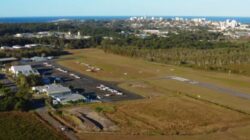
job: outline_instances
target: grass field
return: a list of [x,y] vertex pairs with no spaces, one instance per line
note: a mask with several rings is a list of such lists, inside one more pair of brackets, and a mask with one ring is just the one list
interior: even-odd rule
[[10,112],[6,113],[0,113],[0,139],[3,140],[52,140],[60,140],[65,139],[61,136],[57,135],[57,132],[54,132],[54,130],[48,126],[47,126],[40,121],[33,113]]
[[[177,81],[162,79],[167,76],[178,76],[198,81],[212,83],[219,86],[236,90],[250,95],[250,77],[232,74],[204,71],[181,67],[148,62],[143,60],[124,57],[105,53],[101,50],[95,49],[86,49],[84,50],[69,50],[73,54],[61,58],[58,63],[71,69],[101,80],[108,81],[117,82],[120,87],[144,96],[144,100],[122,102],[111,104],[116,107],[114,112],[104,113],[121,128],[121,134],[146,135],[195,135],[199,138],[201,134],[211,135],[211,137],[224,137],[224,133],[231,133],[231,127],[234,130],[232,135],[236,135],[250,128],[243,129],[242,126],[249,124],[249,119],[250,109],[250,104],[249,100],[244,99],[225,94],[221,94],[220,92],[192,85]],[[87,67],[77,64],[77,62],[83,62],[101,68],[102,71],[94,73],[90,72],[86,72]],[[217,132],[215,136],[213,132]]]
[[248,140],[249,138],[249,136],[250,126],[243,126],[243,127],[231,129],[226,131],[222,132],[213,133],[204,135],[205,134],[197,135],[186,135],[182,136],[178,135],[164,136],[157,136],[129,135],[109,134],[91,133],[85,133],[80,135],[83,139],[81,140],[101,140],[99,139],[106,140],[118,140],[116,139],[123,140]]
[[185,97],[181,96],[174,97],[157,98],[150,100],[144,100],[119,103],[115,104],[115,111],[106,113],[104,114],[109,118],[110,118],[120,126],[122,134],[145,135],[187,135],[208,133],[227,130],[228,128],[242,125],[249,122],[249,117],[220,107]]

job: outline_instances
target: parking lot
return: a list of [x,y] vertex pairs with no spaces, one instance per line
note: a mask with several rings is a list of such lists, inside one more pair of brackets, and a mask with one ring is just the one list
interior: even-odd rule
[[112,102],[117,101],[130,100],[141,99],[142,97],[138,95],[124,90],[118,87],[117,87],[115,83],[112,83],[100,81],[84,75],[71,71],[68,69],[57,64],[53,61],[49,61],[47,62],[43,62],[31,63],[32,67],[36,69],[46,78],[52,77],[58,81],[60,81],[62,85],[69,87],[71,87],[74,91],[84,95],[86,97],[91,100],[96,100],[94,99],[104,102]]

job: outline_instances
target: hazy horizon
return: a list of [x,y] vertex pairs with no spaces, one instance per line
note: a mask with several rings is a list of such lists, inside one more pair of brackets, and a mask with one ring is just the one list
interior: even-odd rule
[[104,16],[100,15],[79,15],[65,16],[61,15],[57,16],[51,15],[53,16],[12,16],[0,17],[1,18],[48,18],[63,17],[61,18],[66,17],[64,18],[70,17],[68,18],[73,17],[145,17],[143,16],[150,17],[202,17],[206,18],[206,17],[223,18],[250,18],[250,16],[205,16],[207,15],[201,16],[203,15],[199,16],[195,16],[183,15],[102,15]]
[[41,1],[35,0],[2,0],[0,3],[0,17],[54,17],[63,16],[61,17],[70,16],[185,16],[202,17],[200,16],[209,17],[250,17],[250,11],[248,7],[250,4],[250,0],[219,0],[191,0],[187,1],[179,0],[172,1],[168,0],[157,0],[153,1],[149,0],[135,0],[137,1],[129,0],[124,1],[112,0],[76,0],[72,1],[66,0],[45,0]]

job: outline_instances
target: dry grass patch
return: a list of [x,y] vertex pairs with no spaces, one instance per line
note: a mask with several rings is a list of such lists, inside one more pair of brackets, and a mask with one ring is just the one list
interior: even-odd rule
[[0,113],[0,139],[3,140],[35,140],[33,139],[39,140],[43,140],[47,139],[52,140],[60,140],[67,139],[62,136],[58,135],[58,133],[47,125],[42,123],[33,113],[12,112],[11,112],[5,113]]
[[[94,107],[98,111],[105,114],[109,118],[115,122],[121,129],[120,134],[127,134],[139,135],[143,134],[150,135],[201,134],[208,135],[215,138],[219,132],[224,139],[225,133],[231,128],[236,129],[236,126],[241,126],[249,124],[249,116],[224,108],[227,107],[245,112],[250,113],[250,104],[249,100],[240,98],[204,88],[176,81],[164,79],[167,76],[177,76],[189,79],[208,83],[246,93],[250,93],[250,77],[240,75],[215,72],[211,72],[181,67],[149,62],[143,60],[130,58],[111,54],[107,54],[98,49],[87,49],[83,50],[70,50],[72,55],[61,58],[58,63],[80,73],[102,80],[107,81],[118,82],[120,87],[148,98],[140,101],[131,101],[114,104],[114,110],[106,112],[104,110],[110,110],[109,105],[102,107],[99,103],[98,108]],[[96,66],[104,70],[96,73],[86,72],[86,68],[80,65],[76,65],[77,61]],[[200,96],[200,101],[186,97],[181,95],[188,95],[196,97]],[[237,129],[239,133],[250,129]],[[217,106],[208,102],[212,102],[221,105]],[[216,135],[210,135],[212,132],[217,132]],[[230,133],[234,138],[239,137]],[[204,139],[204,137],[197,136],[200,138]],[[207,102],[202,102],[206,100]]]
[[[119,82],[119,86],[125,89],[136,93],[146,97],[171,96],[172,92],[184,92],[193,96],[201,95],[203,99],[223,105],[231,107],[245,112],[250,113],[249,105],[250,105],[249,100],[244,99],[236,97],[229,95],[219,93],[213,90],[210,90],[192,85],[187,85],[183,83],[171,80],[155,80],[168,76],[177,76],[198,81],[209,83],[226,88],[232,89],[243,93],[250,94],[250,77],[240,75],[223,73],[217,72],[211,72],[181,67],[149,62],[138,59],[136,59],[110,54],[105,54],[102,50],[96,49],[86,49],[82,50],[69,50],[73,54],[62,58],[58,63],[71,69],[98,79],[108,81]],[[75,64],[78,60],[93,65],[97,66],[103,69],[103,71],[96,73],[86,72],[83,67]],[[126,76],[123,74],[127,72]],[[68,58],[70,59],[63,59]]]
[[247,122],[249,122],[249,117],[242,114],[213,105],[198,101],[185,97],[171,97],[167,98],[157,98],[149,100],[129,102],[119,103],[116,106],[116,111],[109,113],[105,113],[106,116],[115,122],[121,129],[121,133],[125,134],[142,135],[140,134],[153,135],[168,135],[183,134],[187,135],[194,134],[207,133],[226,130],[231,127],[237,126]]

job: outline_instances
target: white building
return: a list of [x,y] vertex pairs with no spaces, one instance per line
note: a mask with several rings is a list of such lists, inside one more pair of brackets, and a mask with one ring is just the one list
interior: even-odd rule
[[80,37],[81,37],[81,33],[82,32],[78,31],[77,36]]
[[81,38],[86,39],[90,39],[92,37],[90,36],[84,36]]
[[12,47],[6,46],[1,46],[1,50],[8,50],[12,49]]
[[22,65],[20,66],[11,66],[9,70],[10,72],[16,76],[20,75],[18,74],[24,74],[22,75],[28,76],[34,74],[35,75],[39,75],[39,72],[38,71],[33,69],[30,65]]
[[234,28],[238,26],[238,24],[236,20],[231,20],[233,21],[227,20],[226,22],[226,26],[229,27]]
[[83,101],[87,99],[83,96],[79,94],[66,94],[62,96],[61,95],[55,96],[53,96],[54,99],[60,103],[65,105],[66,104],[70,103],[68,102],[72,102]]
[[23,35],[19,33],[13,36],[19,38],[23,37]]
[[27,44],[23,47],[28,48],[33,48],[39,46],[36,44]]
[[143,30],[144,33],[149,34],[156,34],[154,35],[160,34],[160,31],[158,30]]
[[25,47],[19,45],[15,45],[11,47],[14,49],[21,49]]

